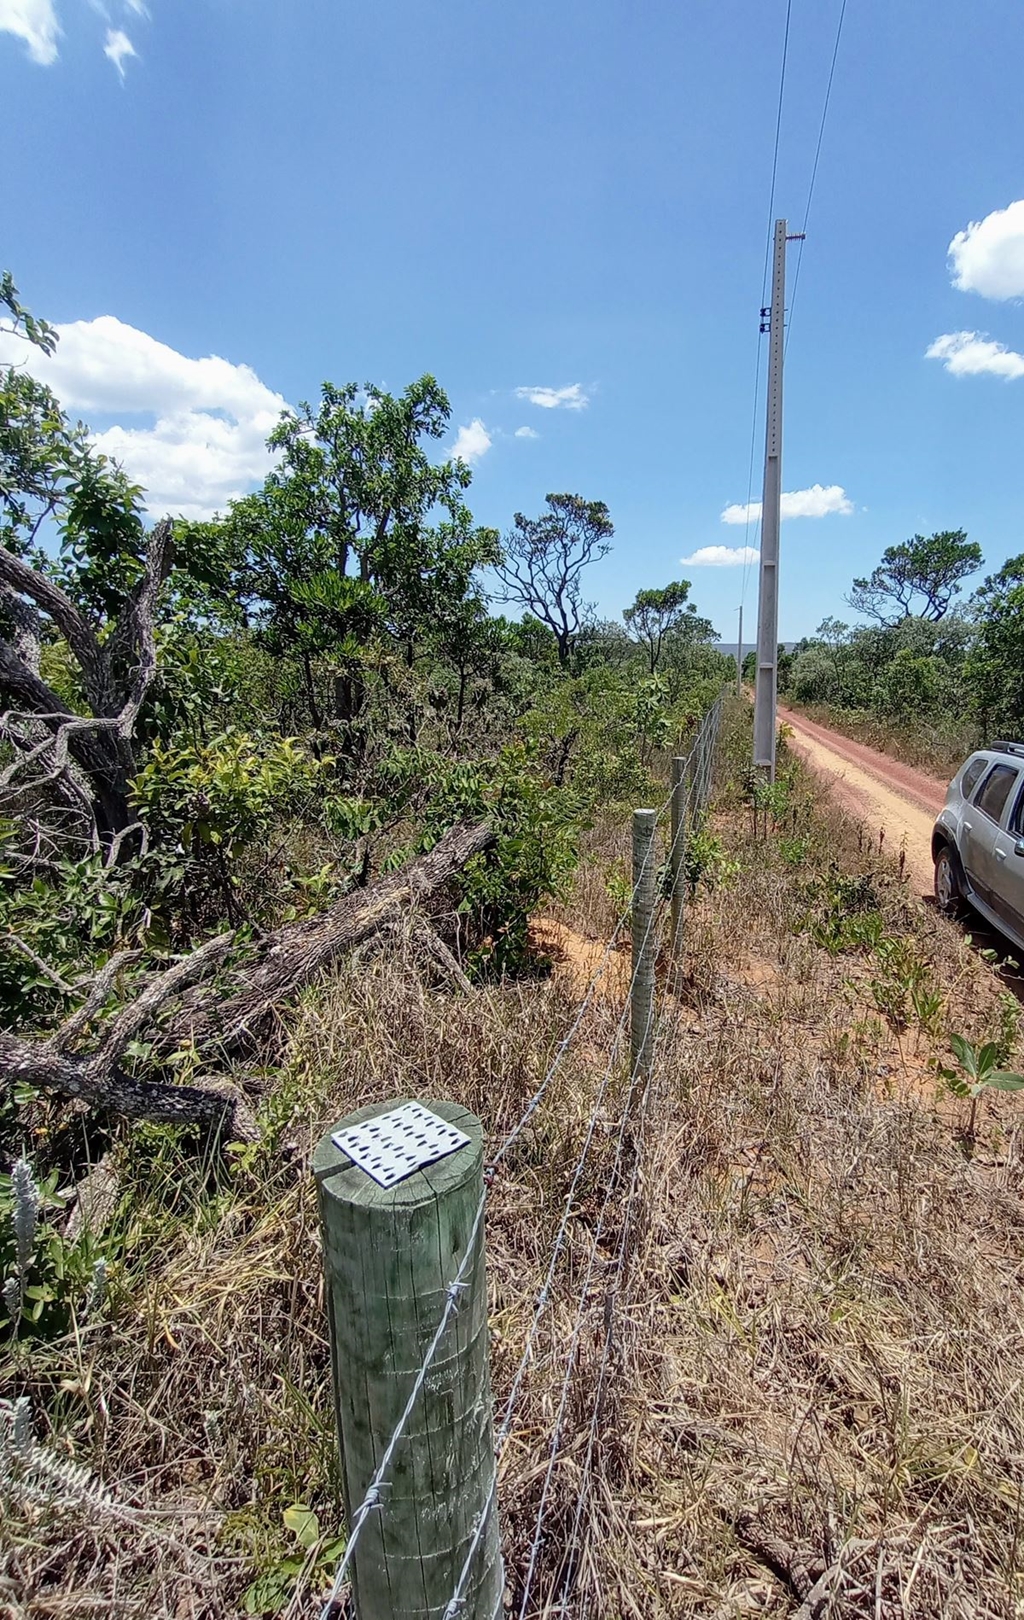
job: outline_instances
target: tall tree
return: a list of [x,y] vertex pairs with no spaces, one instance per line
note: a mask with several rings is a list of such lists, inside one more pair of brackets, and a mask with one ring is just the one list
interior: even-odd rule
[[[965,530],[935,532],[929,536],[915,535],[901,544],[887,548],[880,563],[868,578],[855,579],[852,589],[846,599],[851,607],[884,625],[896,623],[914,615],[933,621],[941,620],[949,609],[953,596],[959,593],[963,580],[982,565],[982,553],[979,544],[968,541]],[[916,605],[919,597],[924,605]]]
[[639,591],[632,605],[623,611],[623,618],[632,637],[646,651],[651,675],[656,671],[666,636],[678,628],[687,614],[696,615],[695,605],[688,602],[690,581],[676,581],[663,588],[654,588]]
[[443,436],[451,419],[448,399],[433,377],[424,376],[396,397],[374,387],[323,385],[319,406],[304,405],[284,417],[268,442],[282,457],[260,491],[235,503],[227,522],[238,552],[237,587],[258,630],[273,653],[298,659],[311,720],[318,729],[325,721],[314,677],[314,660],[325,654],[351,666],[349,687],[357,692],[359,652],[374,637],[385,637],[410,667],[437,627],[460,615],[460,605],[475,594],[474,570],[498,557],[497,532],[475,526],[462,495],[472,476],[460,460],[431,461],[427,446]]
[[568,667],[577,637],[593,611],[582,595],[582,576],[586,566],[607,554],[614,531],[606,504],[569,494],[548,494],[545,499],[548,510],[533,520],[517,512],[512,531],[502,541],[502,558],[495,568],[503,588],[497,599],[518,605],[548,626],[555,636],[560,666]]

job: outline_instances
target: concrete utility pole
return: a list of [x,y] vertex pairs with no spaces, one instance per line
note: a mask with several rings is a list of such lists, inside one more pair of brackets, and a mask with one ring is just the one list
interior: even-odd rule
[[774,781],[776,743],[778,615],[778,572],[780,513],[785,309],[786,219],[775,221],[771,310],[762,309],[762,329],[769,332],[766,445],[762,505],[753,758],[755,767],[767,769]]
[[739,621],[738,630],[737,657],[736,695],[738,699],[742,693],[743,640],[743,608],[742,603],[738,610]]

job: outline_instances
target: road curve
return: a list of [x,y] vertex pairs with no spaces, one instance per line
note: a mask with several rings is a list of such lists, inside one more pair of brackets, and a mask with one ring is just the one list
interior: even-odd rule
[[777,715],[793,731],[788,745],[818,774],[850,814],[862,822],[873,839],[884,828],[887,848],[897,850],[905,842],[908,873],[913,889],[922,895],[932,892],[931,832],[935,817],[945,800],[946,783],[780,706]]

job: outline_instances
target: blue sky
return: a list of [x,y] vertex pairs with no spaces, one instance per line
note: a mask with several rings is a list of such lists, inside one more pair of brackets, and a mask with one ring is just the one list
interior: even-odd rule
[[[707,547],[743,547],[746,529],[720,515],[746,501],[757,333],[785,0],[648,0],[642,8],[614,0],[373,0],[0,0],[0,104],[6,153],[4,259],[34,311],[68,327],[49,380],[154,493],[153,506],[205,512],[260,475],[262,436],[280,402],[313,397],[322,379],[372,381],[394,390],[428,370],[445,386],[475,474],[470,501],[479,520],[502,527],[558,490],[606,500],[616,526],[615,550],[592,574],[600,612],[615,616],[640,588],[688,576],[697,605],[730,635],[744,582],[742,567],[679,564]],[[1021,0],[849,0],[787,354],[784,489],[817,515],[783,523],[780,634],[809,633],[889,543],[932,529],[966,527],[992,568],[1024,547],[1021,429],[1024,424],[1024,120],[1019,95]],[[800,228],[841,0],[794,0],[775,209]],[[756,571],[746,570],[747,625],[755,614]]]

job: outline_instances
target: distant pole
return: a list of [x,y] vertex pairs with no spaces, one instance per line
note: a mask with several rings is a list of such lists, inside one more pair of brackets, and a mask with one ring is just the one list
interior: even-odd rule
[[786,219],[775,221],[772,296],[768,323],[769,341],[766,442],[762,504],[753,765],[767,770],[774,781],[776,742],[778,616],[778,581],[783,411],[783,369],[785,316]]
[[633,813],[632,847],[634,895],[632,914],[632,973],[630,1007],[631,1074],[646,1077],[650,1070],[654,1033],[654,997],[655,989],[653,919],[656,901],[655,832],[657,813],[654,809],[636,809]]
[[671,772],[672,791],[671,802],[671,843],[669,864],[671,876],[671,952],[673,963],[677,963],[682,949],[684,906],[687,786],[686,777],[686,757],[677,756],[672,759]]
[[742,694],[743,639],[743,607],[741,603],[738,610],[739,622],[738,633],[737,656],[736,695],[738,699]]
[[319,1142],[312,1161],[319,1199],[342,1479],[350,1527],[408,1400],[471,1241],[472,1252],[453,1311],[380,1489],[379,1503],[365,1520],[352,1557],[351,1572],[357,1620],[393,1620],[394,1616],[441,1616],[455,1588],[480,1514],[488,1513],[466,1586],[459,1620],[491,1620],[502,1604],[503,1578],[494,1492],[495,1470],[489,1367],[483,1223],[476,1221],[483,1194],[483,1134],[479,1120],[460,1106],[441,1102],[421,1105],[470,1138],[468,1143],[385,1188],[331,1140],[334,1132],[371,1121],[396,1107],[395,1099],[364,1106],[333,1127]]

